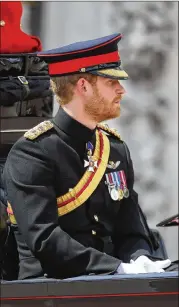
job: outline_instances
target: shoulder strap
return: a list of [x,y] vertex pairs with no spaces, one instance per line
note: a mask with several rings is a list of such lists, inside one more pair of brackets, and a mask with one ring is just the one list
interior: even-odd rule
[[97,127],[98,128],[104,131],[109,134],[114,136],[120,140],[122,141],[121,137],[117,130],[114,128],[108,128],[110,127],[106,124],[98,124]]
[[33,140],[37,138],[41,135],[54,127],[52,122],[49,119],[48,121],[44,121],[40,123],[36,126],[29,130],[24,134],[24,137],[30,140]]

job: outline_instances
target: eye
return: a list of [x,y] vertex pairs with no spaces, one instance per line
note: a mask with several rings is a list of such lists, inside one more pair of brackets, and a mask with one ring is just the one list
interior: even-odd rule
[[111,78],[108,82],[109,84],[113,84],[114,82],[113,78],[112,80]]
[[116,86],[114,85],[118,84],[118,80],[114,79],[111,79],[109,84],[113,86]]

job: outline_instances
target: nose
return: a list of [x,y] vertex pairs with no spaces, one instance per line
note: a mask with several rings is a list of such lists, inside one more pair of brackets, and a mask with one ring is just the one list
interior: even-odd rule
[[126,91],[123,86],[122,86],[120,82],[119,81],[118,86],[116,90],[117,95],[122,95],[126,93]]

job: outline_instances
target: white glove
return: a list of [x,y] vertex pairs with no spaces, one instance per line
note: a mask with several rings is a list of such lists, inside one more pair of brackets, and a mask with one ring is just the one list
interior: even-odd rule
[[124,263],[122,262],[119,266],[117,270],[116,274],[133,274],[146,273],[146,271],[144,267],[139,263],[135,263],[134,261],[130,263]]
[[143,267],[147,274],[148,273],[152,273],[157,272],[157,273],[164,272],[164,269],[171,265],[171,261],[169,259],[163,260],[153,261],[148,258],[149,257],[143,256],[139,256],[135,261],[131,260],[130,263],[133,264],[135,263],[136,264]]

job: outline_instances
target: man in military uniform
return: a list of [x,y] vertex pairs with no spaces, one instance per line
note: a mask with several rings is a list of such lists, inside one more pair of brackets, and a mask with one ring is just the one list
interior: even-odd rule
[[61,106],[56,116],[50,121],[46,121],[26,132],[22,138],[16,142],[8,156],[4,172],[5,182],[8,198],[8,212],[17,241],[20,261],[19,279],[44,277],[63,278],[82,275],[161,272],[171,264],[170,260],[159,260],[152,257],[152,244],[147,230],[143,224],[140,217],[137,193],[133,189],[134,179],[133,168],[129,150],[117,132],[100,123],[105,120],[120,116],[120,101],[125,92],[119,80],[124,80],[129,77],[122,67],[117,45],[121,38],[121,34],[116,34],[90,41],[76,43],[68,46],[37,54],[49,64],[49,73],[52,79],[52,86]]

